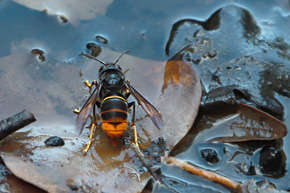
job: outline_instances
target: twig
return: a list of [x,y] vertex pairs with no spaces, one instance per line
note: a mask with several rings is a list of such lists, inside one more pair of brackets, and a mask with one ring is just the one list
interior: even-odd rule
[[148,159],[145,156],[140,150],[138,146],[134,143],[130,143],[130,146],[136,154],[137,156],[143,164],[148,170],[153,177],[156,181],[161,182],[159,183],[164,185],[165,185],[165,184],[162,179],[157,176],[151,168],[151,164],[150,164]]
[[175,165],[173,166],[179,167],[187,171],[200,176],[204,178],[208,179],[234,189],[239,191],[242,189],[240,189],[242,184],[226,177],[215,173],[210,171],[204,170],[193,165],[189,163],[178,159],[173,157],[166,157],[164,158],[163,158],[165,163]]
[[13,116],[0,121],[0,140],[4,139],[6,137],[14,132],[27,125],[35,121],[37,121],[36,120],[33,114],[25,110],[23,110],[23,111]]

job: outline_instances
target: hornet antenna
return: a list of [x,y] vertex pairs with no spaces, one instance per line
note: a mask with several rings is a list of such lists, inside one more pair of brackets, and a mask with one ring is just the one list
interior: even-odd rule
[[115,65],[120,59],[124,54],[131,52],[130,50],[127,50],[123,52],[119,57],[113,64]]
[[85,56],[90,59],[93,59],[106,66],[107,64],[104,62],[96,58],[82,52],[83,53],[81,53],[78,55]]

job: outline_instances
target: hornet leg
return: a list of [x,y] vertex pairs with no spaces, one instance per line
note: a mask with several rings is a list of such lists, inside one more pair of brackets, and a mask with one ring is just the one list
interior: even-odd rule
[[[94,85],[98,85],[97,81],[93,81],[92,83],[88,83],[90,82],[87,80],[84,82],[85,84],[89,89],[89,93],[91,94],[92,92],[92,88]],[[72,111],[76,114],[79,114],[80,112],[81,111],[77,108]],[[93,120],[91,116],[90,115],[90,119]]]
[[84,155],[86,155],[90,148],[92,143],[92,141],[94,130],[96,124],[94,123],[92,123],[91,128],[90,138],[87,146],[85,150],[83,151]]
[[89,89],[89,93],[91,94],[92,93],[92,89],[93,85],[97,85],[98,84],[97,81],[93,81],[92,83],[89,83],[88,79],[87,81],[86,79],[85,84]]
[[128,104],[129,108],[132,106],[133,106],[133,114],[131,122],[132,127],[133,125],[134,133],[134,137],[136,146],[139,147],[138,141],[137,130],[135,124],[135,102],[132,102]]
[[95,104],[93,107],[93,115],[91,128],[90,137],[88,144],[86,148],[83,152],[84,155],[86,155],[90,148],[92,143],[93,135],[96,124],[96,120],[95,115],[96,117]]

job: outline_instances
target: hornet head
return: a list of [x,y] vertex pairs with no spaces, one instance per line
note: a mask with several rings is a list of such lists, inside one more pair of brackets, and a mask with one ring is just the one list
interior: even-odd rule
[[99,78],[100,80],[106,88],[113,90],[115,88],[122,86],[123,82],[125,79],[121,68],[117,63],[123,55],[131,51],[128,50],[126,51],[124,51],[114,63],[106,63],[98,59],[86,54],[83,53],[79,54],[88,57],[89,59],[93,59],[104,65],[99,69]]

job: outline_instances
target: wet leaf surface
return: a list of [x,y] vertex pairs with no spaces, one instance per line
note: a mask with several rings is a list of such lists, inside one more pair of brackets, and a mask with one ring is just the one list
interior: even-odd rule
[[[139,59],[122,59],[121,65],[132,85],[154,104],[159,109],[170,105],[170,101],[166,103],[170,89],[182,89],[172,83],[176,81],[185,84],[188,80],[173,76],[175,69],[171,63],[166,64],[157,61],[177,60],[187,61],[199,72],[203,87],[203,93],[208,102],[200,112],[196,123],[205,128],[208,122],[203,120],[204,113],[215,114],[226,111],[230,114],[235,112],[230,104],[226,110],[224,102],[244,103],[266,112],[283,122],[288,128],[290,127],[289,112],[290,105],[289,100],[289,13],[290,7],[288,1],[238,1],[232,6],[229,1],[204,1],[194,2],[190,0],[178,1],[117,1],[89,1],[81,5],[77,2],[66,3],[61,1],[48,3],[43,1],[36,2],[28,1],[0,1],[1,40],[0,53],[0,94],[1,120],[25,109],[34,113],[38,121],[10,138],[1,144],[7,153],[17,149],[25,149],[28,157],[35,161],[46,162],[60,156],[62,165],[69,165],[74,158],[80,155],[88,140],[88,129],[79,137],[71,130],[76,117],[71,110],[82,105],[88,93],[84,88],[82,81],[96,79],[99,66],[77,55],[82,52],[92,53],[105,61],[113,61],[120,55],[109,50],[119,51],[129,50]],[[209,132],[207,138],[203,133],[207,130],[199,130],[193,127],[178,146],[174,148],[173,154],[182,159],[242,182],[246,181],[250,178],[260,181],[266,178],[277,186],[278,190],[289,190],[290,169],[289,160],[290,135],[271,141],[253,141],[233,143],[203,143],[216,137]],[[90,191],[89,187],[78,185],[83,183],[80,176],[92,173],[90,169],[92,165],[102,166],[113,160],[127,160],[127,167],[132,162],[140,166],[138,159],[130,158],[132,152],[125,153],[121,144],[117,147],[123,150],[110,149],[111,155],[100,150],[111,145],[98,127],[92,150],[85,158],[90,161],[77,160],[72,163],[83,167],[77,178],[69,181],[70,189],[76,191]],[[160,169],[160,174],[176,191],[217,192],[229,192],[233,191],[222,186],[175,168],[165,166]],[[152,144],[146,140],[151,136],[160,134],[139,106],[138,111],[138,129],[140,136],[140,141],[144,148]],[[61,147],[46,147],[44,140],[55,135],[62,137],[66,144]],[[182,120],[190,104],[185,111],[171,112],[169,107],[164,110],[173,119]],[[203,150],[217,153],[218,161],[209,162],[202,154]],[[141,170],[137,172],[129,169],[123,169],[128,176],[145,179]],[[117,173],[106,185],[119,187],[123,184],[112,184],[118,177]],[[155,155],[156,151],[155,146],[151,146],[146,151]],[[138,67],[149,62],[150,70]],[[172,137],[177,129],[167,135],[165,141]],[[171,97],[181,97],[187,93],[179,93]],[[130,139],[132,133],[129,129],[126,138]],[[172,78],[164,79],[165,74],[171,74]],[[133,76],[131,72],[137,72],[138,80]],[[39,149],[39,154],[28,154]],[[159,87],[146,87],[153,83]],[[184,103],[181,99],[174,107]],[[153,191],[158,191],[158,187],[153,185]],[[96,45],[94,50],[87,45]],[[225,136],[220,133],[218,137],[230,137]],[[28,138],[35,139],[28,143]],[[48,162],[52,165],[61,163]],[[88,183],[94,181],[88,178]],[[231,92],[222,92],[228,89]],[[126,68],[124,63],[129,64]]]
[[[42,111],[38,112],[35,108],[35,115],[39,121],[25,134],[20,132],[3,141],[0,150],[7,153],[2,155],[5,163],[12,173],[24,180],[50,192],[64,192],[71,191],[70,187],[77,187],[79,191],[107,191],[111,192],[122,191],[132,192],[141,191],[150,177],[149,173],[142,169],[142,165],[131,149],[126,149],[122,142],[115,148],[104,134],[99,124],[94,135],[93,146],[86,157],[82,153],[88,139],[89,130],[85,131],[80,137],[73,132],[75,115],[68,111],[61,116],[57,116],[59,105],[63,105],[70,109],[62,100],[74,97],[69,94],[65,97],[65,92],[59,92],[69,85],[54,83],[60,90],[54,90],[54,97],[60,100],[49,100],[48,107],[44,115]],[[199,107],[201,92],[201,88],[198,75],[189,63],[178,61],[170,61],[165,63],[143,60],[129,56],[124,56],[120,62],[123,69],[129,71],[126,75],[133,86],[149,100],[150,100],[161,113],[166,125],[159,131],[139,106],[137,109],[136,124],[141,147],[145,148],[151,145],[151,142],[163,136],[165,142],[165,146],[170,150],[188,131],[193,123]],[[64,139],[65,145],[61,147],[47,147],[44,143],[50,134],[56,135]],[[71,72],[71,66],[63,66],[61,75],[55,68],[51,75],[54,81],[59,82],[64,78],[60,76]],[[100,64],[87,59],[87,69],[83,69],[82,74],[97,76],[93,73]],[[49,80],[45,79],[33,88],[40,90]],[[114,53],[107,50],[107,60],[117,57],[118,53]],[[28,101],[21,102],[28,105],[30,100],[37,100],[36,96],[31,95]],[[42,89],[38,97],[46,98],[43,93],[50,92]],[[181,113],[186,114],[178,119],[170,119]],[[128,129],[127,138],[131,138],[132,130]],[[8,88],[11,80],[7,76],[6,80]],[[33,78],[27,73],[26,82]],[[54,122],[54,124],[45,124],[45,120]],[[2,63],[9,62],[9,58],[5,58]],[[23,88],[29,97],[29,90]],[[21,68],[20,63],[17,70],[26,70]],[[50,110],[53,116],[46,115]],[[9,66],[2,70],[9,71]],[[22,63],[23,67],[29,63]],[[57,178],[53,177],[60,172]],[[75,90],[81,91],[81,87]],[[14,61],[16,57],[11,57]],[[24,81],[22,86],[26,86]],[[58,96],[58,92],[63,94]],[[67,122],[67,126],[63,125]]]
[[66,183],[65,178],[62,176],[64,171],[58,170],[55,169],[45,165],[42,164],[44,163],[34,163],[33,160],[29,159],[26,156],[16,155],[12,153],[5,154],[6,153],[2,154],[1,155],[7,167],[10,168],[11,172],[18,177],[40,188],[49,192],[69,192],[69,188],[65,185]]
[[0,181],[0,191],[3,192],[35,192],[44,193],[45,191],[34,186],[16,177],[10,172],[4,164],[2,159],[1,158],[0,169],[0,174],[1,172]]
[[[204,132],[200,133],[196,139],[195,138],[196,142],[206,142],[202,140],[205,139],[209,142],[238,142],[256,140],[271,140],[280,139],[287,135],[287,129],[285,125],[280,121],[274,117],[266,113],[248,105],[240,103],[237,107],[232,104],[232,110],[236,108],[236,112],[232,113],[229,111],[225,111],[219,114],[210,115],[205,118],[207,124],[201,124],[203,128],[196,128],[199,130],[204,130]],[[209,137],[209,132],[210,134],[211,137]]]

